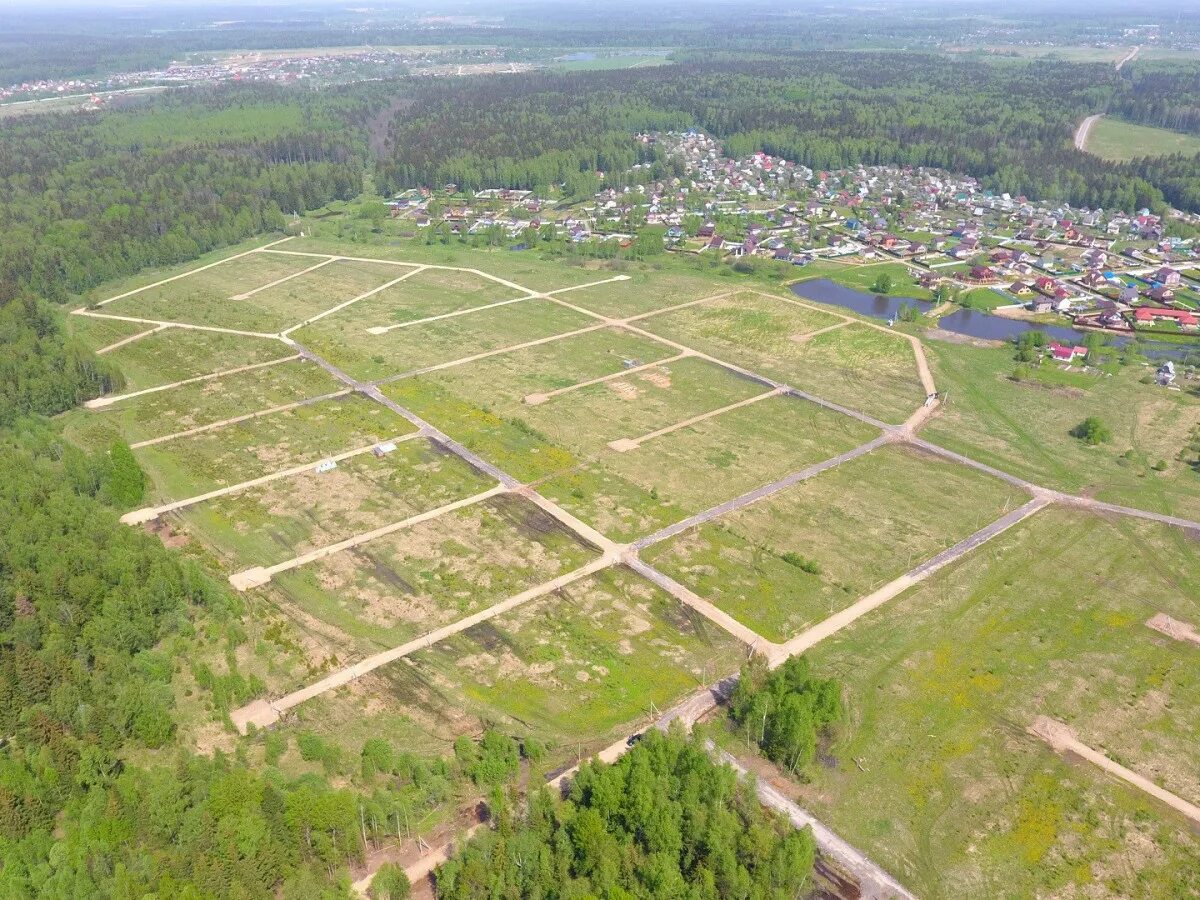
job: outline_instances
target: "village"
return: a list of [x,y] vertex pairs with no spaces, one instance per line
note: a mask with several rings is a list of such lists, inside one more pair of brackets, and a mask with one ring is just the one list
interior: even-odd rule
[[[1166,220],[1147,209],[1128,211],[1080,209],[987,190],[974,178],[924,168],[877,166],[818,172],[761,152],[738,160],[725,155],[718,140],[690,130],[684,133],[642,134],[636,138],[658,162],[639,163],[583,202],[567,202],[525,190],[491,189],[466,194],[453,185],[404,192],[390,203],[391,214],[422,228],[439,227],[462,238],[500,234],[518,249],[537,239],[558,239],[602,255],[630,247],[643,233],[660,233],[667,251],[711,255],[722,259],[759,258],[800,268],[825,259],[852,266],[894,261],[908,274],[877,292],[939,301],[938,309],[968,308],[1008,318],[1130,335],[1200,335],[1200,249],[1194,239],[1173,235]],[[1200,218],[1172,211],[1172,218],[1191,231]]]

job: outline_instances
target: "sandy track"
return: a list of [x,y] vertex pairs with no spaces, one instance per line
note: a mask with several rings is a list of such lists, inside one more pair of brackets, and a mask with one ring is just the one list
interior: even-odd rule
[[675,355],[653,362],[635,366],[551,391],[531,394],[524,397],[523,402],[528,405],[539,405],[559,396],[592,386],[618,380],[637,373],[661,367],[688,357],[688,353],[679,353]]
[[201,375],[166,384],[151,387],[123,394],[105,395],[85,402],[84,407],[92,409],[99,408],[129,399],[206,381],[295,361],[302,357],[298,354],[288,356],[262,362]]
[[292,239],[291,237],[285,237],[262,246],[250,249],[182,273],[162,279],[151,284],[145,285],[106,299],[96,304],[98,306],[103,306],[113,302],[184,278],[223,264],[276,246]]
[[331,256],[314,265],[274,280],[270,282],[240,294],[234,295],[230,299],[234,301],[244,301],[262,292],[278,286],[322,268],[336,261],[336,257]]
[[639,551],[668,539],[687,530],[718,518],[774,495],[816,475],[874,450],[892,440],[891,435],[885,434],[836,456],[792,473],[779,480],[752,490],[736,498],[729,500],[675,523],[630,544],[632,548]]
[[786,388],[778,387],[763,393],[686,419],[635,438],[621,438],[608,443],[609,448],[618,452],[625,452],[636,449],[644,443],[724,414],[780,395],[786,392]]
[[425,634],[398,646],[365,658],[359,662],[338,670],[322,679],[274,701],[259,700],[231,713],[232,720],[241,733],[247,733],[249,723],[261,727],[273,724],[287,710],[323,693],[345,685],[382,666],[392,663],[535,599],[549,594],[612,565],[614,560],[607,556],[603,556],[584,566],[520,593],[465,618]]
[[1102,114],[1096,114],[1087,117],[1080,123],[1075,132],[1074,137],[1074,145],[1077,150],[1086,152],[1086,144],[1091,129],[1094,125],[1102,116]]
[[1047,506],[1050,501],[1044,497],[1035,498],[913,569],[872,592],[851,605],[777,647],[769,659],[772,667],[780,665],[789,657],[800,654],[825,639],[835,634],[969,552]]
[[[834,860],[858,882],[863,900],[883,900],[887,898],[902,898],[906,900],[915,900],[915,896],[903,887],[899,882],[860,851],[839,836],[814,816],[786,797],[764,779],[755,779],[756,792],[760,802],[784,816],[798,829],[811,828],[817,847],[823,855]],[[744,779],[751,774],[735,757],[723,750],[719,750],[709,740],[708,749],[722,762],[729,765]]]
[[170,327],[168,324],[158,325],[117,341],[111,344],[96,350],[96,355],[103,355],[113,351]]
[[186,322],[161,320],[105,313],[98,313],[82,307],[71,311],[71,315],[77,315],[91,318],[104,319],[156,326],[164,328],[169,327],[226,334],[249,337],[273,339],[278,337],[278,334],[214,326],[201,325]]
[[338,398],[353,393],[349,388],[319,396],[289,403],[233,417],[182,431],[129,444],[132,449],[155,445],[223,428],[235,424]]
[[1150,780],[1118,763],[1078,740],[1071,728],[1066,724],[1046,716],[1041,716],[1027,729],[1030,733],[1046,742],[1057,753],[1072,753],[1094,764],[1110,774],[1155,798],[1183,815],[1194,823],[1200,826],[1200,807],[1160,787]]
[[[140,524],[177,510],[283,479],[288,478],[311,471],[322,462],[340,462],[370,451],[384,442],[378,442],[356,448],[236,484],[184,499],[153,507],[148,507],[126,513],[119,520],[126,524]],[[401,443],[424,436],[419,430],[389,439],[391,443]]]
[[268,583],[274,575],[311,563],[391,534],[437,518],[448,513],[482,502],[507,490],[504,486],[498,485],[488,490],[403,519],[386,525],[307,552],[298,556],[270,566],[257,566],[230,575],[228,580],[233,587],[241,592]]

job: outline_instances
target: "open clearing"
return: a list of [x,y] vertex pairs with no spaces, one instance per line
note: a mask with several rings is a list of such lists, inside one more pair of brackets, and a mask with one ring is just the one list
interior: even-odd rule
[[335,626],[367,650],[394,646],[435,626],[445,624],[582,565],[596,555],[547,515],[520,498],[498,497],[275,577],[275,583],[304,611]]
[[340,463],[330,472],[309,471],[198,505],[181,514],[189,526],[226,555],[233,566],[271,565],[311,550],[486,490],[491,484],[458,458],[425,438],[402,442],[390,453],[379,458],[369,452]]
[[553,595],[478,626],[394,667],[409,670],[402,678],[427,685],[451,698],[462,697],[478,714],[547,740],[585,743],[593,748],[608,745],[626,722],[650,721],[661,709],[714,677],[714,673],[737,667],[743,648],[720,630],[626,569],[595,574]]
[[1175,154],[1200,154],[1200,137],[1160,128],[1135,124],[1104,116],[1095,121],[1088,130],[1085,148],[1088,152],[1109,161],[1127,161],[1141,157],[1151,157]]
[[652,548],[644,555],[650,561],[772,641],[782,641],[844,607],[1023,503],[1027,496],[1000,481],[958,465],[904,448],[883,448],[806,481],[770,499]]
[[[1133,370],[1095,378],[1048,369],[1023,383],[1011,380],[1011,353],[935,344],[928,367],[921,342],[834,311],[666,262],[572,266],[517,253],[407,244],[348,247],[314,239],[289,239],[130,280],[71,320],[74,333],[126,373],[122,392],[65,415],[67,436],[91,450],[127,440],[150,479],[144,507],[125,516],[172,540],[188,540],[244,593],[257,634],[236,659],[267,691],[232,712],[232,722],[317,732],[352,755],[377,733],[416,753],[439,753],[486,722],[545,741],[555,765],[616,741],[736,669],[751,645],[768,649],[775,661],[811,645],[820,669],[844,679],[852,720],[803,802],[926,897],[957,889],[1053,893],[1075,881],[1116,892],[1139,873],[1161,885],[1196,861],[1195,840],[1166,811],[1059,758],[1024,730],[1040,714],[1066,721],[1085,743],[1186,799],[1197,798],[1194,646],[1145,625],[1154,614],[1198,622],[1194,524],[1169,527],[1129,518],[1139,511],[1108,507],[1112,519],[1052,506],[1087,502],[1049,489],[1200,519],[1200,486],[1179,452],[1200,422],[1196,397],[1146,388]],[[1115,432],[1112,444],[1088,450],[1069,431],[1090,414],[1102,415]],[[214,711],[189,693],[178,701],[212,738]],[[280,764],[292,776],[312,769],[290,748]],[[922,407],[934,389],[949,402]]]
[[245,481],[304,463],[314,464],[338,452],[410,433],[414,427],[399,416],[360,397],[346,396],[291,409],[211,431],[134,450],[156,489],[156,499],[165,501],[181,499]]
[[1024,730],[1041,714],[1070,723],[1082,741],[1185,798],[1200,799],[1200,677],[1195,648],[1156,633],[1143,624],[1158,609],[1185,620],[1200,617],[1200,542],[1178,529],[1048,509],[809,653],[818,669],[844,681],[849,717],[845,740],[834,745],[837,766],[819,768],[802,802],[924,897],[990,893],[1002,883],[1004,893],[1137,895],[1200,889],[1200,839],[1183,823],[1138,792],[1105,778],[1089,763],[1060,758]]
[[[927,348],[932,354],[940,387],[949,397],[921,433],[930,441],[1045,486],[1194,519],[1200,519],[1200,482],[1189,464],[1177,458],[1192,431],[1200,425],[1200,399],[1186,392],[1150,391],[1139,380],[1147,370],[1127,366],[1111,376],[1064,375],[1061,379],[1016,381],[1010,377],[1014,364],[1008,348],[990,350],[932,341]],[[1112,442],[1092,448],[1070,434],[1088,416],[1099,416],[1113,432]],[[1165,467],[1161,472],[1151,468],[1161,460]]]

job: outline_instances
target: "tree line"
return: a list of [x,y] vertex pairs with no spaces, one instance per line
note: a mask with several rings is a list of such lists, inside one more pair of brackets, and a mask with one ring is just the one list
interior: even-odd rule
[[609,175],[637,162],[653,161],[653,151],[631,140],[633,132],[698,127],[722,139],[733,156],[762,149],[820,170],[864,164],[906,164],[938,167],[980,178],[987,187],[1040,199],[1113,209],[1160,208],[1167,202],[1196,210],[1200,168],[1186,160],[1113,164],[1074,149],[1071,138],[1078,121],[1140,90],[1133,103],[1143,103],[1150,88],[1138,89],[1110,67],[1048,60],[990,64],[915,53],[777,51],[746,59],[696,56],[668,67],[577,73],[545,71],[470,81],[448,79],[412,85],[412,103],[393,121],[389,154],[379,165],[387,189],[452,182],[466,188],[500,185],[539,189],[562,185],[570,195],[590,191],[599,171]]

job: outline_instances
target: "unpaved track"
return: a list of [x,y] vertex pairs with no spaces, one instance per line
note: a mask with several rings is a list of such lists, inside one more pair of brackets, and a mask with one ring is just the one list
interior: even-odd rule
[[371,451],[381,443],[391,442],[396,444],[423,437],[422,432],[414,431],[379,442],[356,448],[243,482],[184,499],[153,507],[148,507],[126,513],[119,520],[126,524],[140,524],[177,510],[263,485],[277,480],[289,478],[312,470],[323,461],[340,462]]
[[85,402],[84,407],[92,409],[99,408],[137,397],[173,389],[191,384],[217,379],[298,360],[302,357],[298,354],[295,354],[262,362],[196,376],[171,383],[151,387],[123,394],[105,395]]
[[286,283],[294,279],[301,277],[326,266],[336,261],[336,257],[330,256],[320,262],[294,273],[287,275],[243,293],[232,296],[230,299],[234,301],[244,301],[262,292]]
[[494,302],[478,306],[412,320],[400,322],[385,326],[377,326],[367,329],[368,333],[375,336],[383,335],[394,330],[420,326],[436,322],[482,312],[530,300],[537,298],[533,295],[526,295]]
[[885,434],[836,456],[792,473],[779,480],[752,490],[736,498],[726,501],[635,541],[630,546],[639,551],[693,528],[770,497],[816,475],[870,452],[893,440],[891,434]]
[[265,567],[255,567],[229,575],[229,582],[240,591],[265,584],[275,575],[325,558],[402,530],[408,529],[446,514],[484,501],[507,490],[504,486],[498,485],[488,490],[444,505],[310,551],[285,561]]
[[[899,882],[860,851],[839,836],[810,813],[786,797],[764,779],[755,779],[759,801],[786,817],[796,829],[811,828],[816,845],[823,855],[834,860],[857,881],[864,900],[884,900],[888,898],[902,898],[906,900],[915,900],[915,896],[904,888]],[[710,753],[714,753],[720,761],[729,765],[745,779],[750,774],[737,759],[725,751],[716,749],[710,740],[708,744]]]
[[1120,71],[1123,67],[1125,65],[1135,60],[1141,50],[1140,46],[1135,46],[1120,60],[1115,65],[1115,70]]
[[[340,311],[350,306],[395,286],[418,274],[426,268],[426,266],[418,266],[400,276],[322,312],[286,329],[279,334],[283,338],[293,332]],[[336,261],[343,258],[338,257],[330,261]]]
[[802,653],[818,643],[842,630],[911,587],[923,581],[942,568],[1047,506],[1050,501],[1044,497],[1035,498],[913,569],[870,593],[853,604],[778,646],[769,658],[772,667],[779,666],[790,657]]
[[170,327],[172,327],[164,324],[155,326],[110,344],[95,351],[96,355],[103,355]]
[[113,302],[184,278],[223,264],[255,253],[261,252],[293,239],[290,237],[286,237],[261,246],[229,256],[186,272],[162,279],[153,283],[127,291],[99,302],[96,306],[103,306]]
[[592,386],[624,378],[631,375],[668,365],[688,357],[688,353],[680,353],[657,361],[635,366],[547,392],[527,395],[522,402],[528,405],[539,405],[559,396]]
[[246,733],[248,722],[261,728],[274,723],[287,710],[325,692],[341,687],[380,667],[399,660],[528,602],[556,591],[612,565],[614,560],[607,556],[603,556],[584,566],[522,592],[474,614],[425,634],[398,646],[365,658],[357,663],[340,669],[316,682],[273,701],[259,700],[231,714],[234,723],[242,733]]
[[1041,715],[1028,729],[1030,733],[1043,740],[1059,753],[1072,753],[1092,763],[1100,768],[1151,796],[1180,813],[1197,825],[1200,825],[1200,807],[1159,786],[1152,781],[1116,762],[1104,754],[1079,741],[1071,728],[1064,723]]
[[635,555],[629,554],[622,560],[630,568],[706,618],[754,650],[766,653],[774,652],[778,646],[764,638],[710,602],[700,597],[686,587],[642,560]]
[[1094,125],[1102,116],[1102,114],[1096,114],[1087,117],[1080,123],[1075,132],[1074,137],[1074,145],[1077,150],[1086,152],[1086,144],[1091,129]]
[[177,321],[170,321],[96,312],[83,308],[71,310],[71,314],[92,318],[103,319],[164,327],[172,327],[191,330],[204,331],[248,337],[273,339],[279,336],[273,333],[259,332],[215,326],[201,325]]
[[624,438],[613,441],[608,444],[611,449],[622,452],[636,449],[645,443],[655,439],[692,426],[734,410],[742,408],[780,395],[786,392],[786,388],[778,387],[761,394],[694,416],[635,438]]
[[345,389],[319,396],[260,410],[178,432],[129,444],[132,449],[155,445],[223,428],[235,424],[287,411],[349,395],[353,391]]

